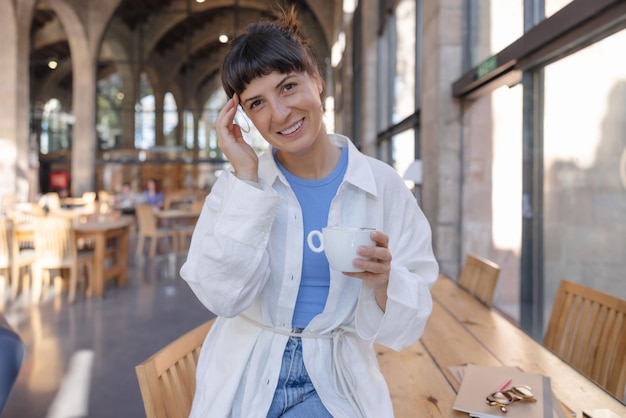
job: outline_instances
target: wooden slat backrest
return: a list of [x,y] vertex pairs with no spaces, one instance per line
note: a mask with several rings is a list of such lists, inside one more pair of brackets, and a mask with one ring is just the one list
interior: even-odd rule
[[143,400],[147,418],[187,418],[190,412],[195,388],[195,377],[197,363],[201,347],[208,332],[214,321],[212,319],[194,329],[172,342],[144,361],[136,366],[136,372]]
[[556,295],[553,308],[543,342],[549,349],[613,394],[619,399],[623,400],[626,381],[626,300],[562,279]]
[[469,292],[486,305],[491,306],[500,271],[500,266],[489,260],[476,255],[468,254],[466,257],[465,263],[460,274],[458,284]]
[[157,228],[157,219],[154,214],[154,209],[151,205],[147,204],[136,204],[135,208],[139,230],[142,234],[151,236],[156,234]]

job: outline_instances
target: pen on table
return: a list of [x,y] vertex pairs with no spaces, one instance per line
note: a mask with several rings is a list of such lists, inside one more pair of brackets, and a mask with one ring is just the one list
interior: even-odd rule
[[512,378],[508,378],[502,385],[498,387],[497,391],[499,392],[503,391],[508,387],[512,380]]

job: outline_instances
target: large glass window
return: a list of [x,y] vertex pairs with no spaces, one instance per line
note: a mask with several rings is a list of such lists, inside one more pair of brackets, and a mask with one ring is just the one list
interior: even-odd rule
[[409,166],[415,159],[415,129],[410,129],[404,131],[399,134],[392,137],[392,151],[393,165],[396,170],[397,171],[402,174],[406,173]]
[[41,128],[40,151],[43,154],[47,154],[62,151],[67,151],[71,149],[71,134],[73,122],[73,116],[63,109],[61,102],[56,99],[50,99],[43,107],[41,122]]
[[97,82],[97,122],[96,129],[98,134],[99,144],[101,149],[111,149],[119,145],[122,130],[121,111],[121,105],[124,97],[121,79],[118,73],[116,73]]
[[[418,94],[417,78],[419,57],[418,52],[419,48],[418,19],[421,3],[414,0],[399,0],[391,13],[385,14],[378,46],[378,83],[379,111],[377,115],[378,137],[377,157],[391,165],[402,175],[406,172],[407,168],[419,155],[418,127],[419,123],[419,102],[416,98]],[[381,0],[381,10],[387,10],[388,2]]]
[[507,1],[475,0],[466,2],[466,17],[468,21],[468,46],[469,62],[465,63],[470,68],[476,66],[491,56],[500,51],[513,42],[523,34],[524,28],[524,0]]
[[[482,153],[482,165],[491,166],[491,175],[486,178],[483,187],[491,188],[491,197],[489,206],[491,213],[491,224],[484,229],[491,232],[491,238],[483,241],[493,246],[486,253],[493,259],[498,259],[501,267],[499,283],[493,304],[512,318],[519,320],[520,258],[521,254],[522,216],[522,114],[523,87],[519,85],[512,88],[502,87],[494,91],[490,96],[491,102],[493,122],[491,126],[492,140],[489,146],[484,146],[474,151],[476,157]],[[483,193],[479,191],[475,198],[480,200]]]
[[573,1],[574,0],[544,0],[545,8],[545,17],[547,18],[551,16]]
[[194,119],[193,114],[191,111],[186,110],[184,113],[184,137],[185,145],[187,149],[193,150],[195,145]]
[[414,0],[403,0],[398,3],[396,10],[395,29],[396,33],[395,38],[397,40],[396,59],[394,82],[394,92],[393,123],[397,123],[414,113],[415,109],[415,84],[416,72],[415,68],[416,62],[416,36],[406,36],[407,33],[416,34],[416,5]]
[[146,75],[143,72],[140,77],[139,94],[139,99],[134,110],[135,125],[134,126],[135,130],[134,143],[136,149],[147,149],[155,145],[155,99],[150,85]]
[[626,185],[624,176],[626,160],[626,54],[626,31],[622,31],[550,65],[545,68],[544,159],[544,263],[546,318],[549,317],[550,306],[561,278],[573,281],[625,298],[624,272],[626,268]]
[[163,130],[165,137],[166,145],[173,145],[177,143],[176,138],[176,130],[179,122],[178,117],[178,110],[176,101],[172,93],[166,93],[164,97],[163,120]]

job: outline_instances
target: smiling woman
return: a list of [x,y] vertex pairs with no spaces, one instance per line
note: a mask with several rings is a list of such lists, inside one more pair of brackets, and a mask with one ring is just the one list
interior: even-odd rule
[[[400,176],[389,166],[358,151],[348,137],[328,133],[323,116],[324,83],[293,8],[272,19],[251,23],[243,34],[233,40],[222,66],[222,84],[229,99],[215,120],[219,146],[233,168],[222,173],[205,201],[181,274],[201,302],[217,317],[199,357],[196,390],[190,417],[249,417],[252,410],[260,417],[393,417],[393,410],[389,392],[373,351],[374,341],[397,350],[414,343],[422,333],[431,309],[429,286],[436,280],[438,267],[432,252],[430,226]],[[342,272],[330,266],[325,252],[313,250],[305,241],[330,224],[370,230],[354,258],[344,260],[350,268]],[[244,139],[245,124],[240,120],[242,110],[271,148],[260,156]],[[219,366],[225,352],[230,358],[228,370]]]

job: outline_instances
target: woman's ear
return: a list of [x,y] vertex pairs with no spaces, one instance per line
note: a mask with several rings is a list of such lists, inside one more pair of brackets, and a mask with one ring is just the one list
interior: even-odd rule
[[318,90],[319,95],[321,96],[324,90],[324,84],[322,79],[321,78],[320,74],[316,72],[316,73],[313,77],[313,79],[315,83]]

